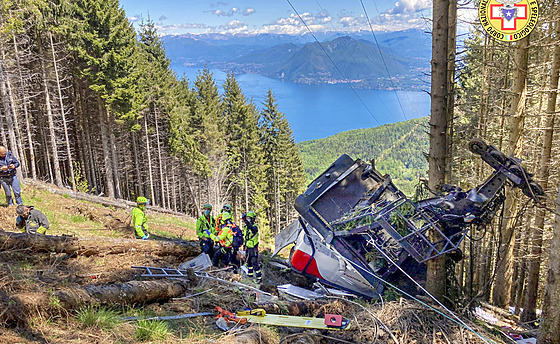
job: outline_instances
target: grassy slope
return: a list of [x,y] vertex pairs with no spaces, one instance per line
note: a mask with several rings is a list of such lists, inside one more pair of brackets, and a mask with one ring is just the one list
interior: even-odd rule
[[[104,207],[99,204],[73,199],[67,196],[52,194],[45,190],[27,185],[23,185],[22,197],[25,205],[31,205],[45,213],[50,223],[50,228],[47,233],[51,235],[72,235],[86,237],[98,236],[103,237],[133,237],[132,229],[127,230],[122,228],[117,231],[107,227],[111,217],[116,219],[122,224],[129,224],[131,210]],[[147,217],[151,232],[160,236],[172,238],[196,239],[195,228],[195,220],[157,213],[147,210]],[[0,193],[0,228],[10,231],[15,231],[15,207],[5,208],[6,204],[3,192]]]

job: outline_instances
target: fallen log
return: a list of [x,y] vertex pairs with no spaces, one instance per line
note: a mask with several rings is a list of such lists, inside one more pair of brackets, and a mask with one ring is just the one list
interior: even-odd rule
[[134,251],[162,256],[174,255],[181,258],[195,256],[200,253],[200,248],[198,242],[190,241],[170,241],[148,240],[103,238],[85,238],[66,236],[32,235],[25,233],[19,233],[7,232],[0,230],[0,251],[12,249],[23,249],[27,248],[37,252],[53,252],[87,256],[96,255],[116,254]]
[[84,287],[72,287],[56,291],[54,295],[58,300],[60,305],[66,309],[76,309],[84,306],[140,304],[171,299],[185,294],[186,291],[197,278],[193,275],[187,279],[173,280],[166,279],[145,281],[132,281],[120,284],[93,285],[88,285]]

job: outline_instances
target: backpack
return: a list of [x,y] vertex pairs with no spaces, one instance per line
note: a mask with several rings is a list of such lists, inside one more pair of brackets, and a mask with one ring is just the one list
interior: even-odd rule
[[232,247],[235,249],[237,249],[243,245],[244,241],[243,234],[242,230],[237,226],[235,225],[231,228],[234,235],[233,240]]

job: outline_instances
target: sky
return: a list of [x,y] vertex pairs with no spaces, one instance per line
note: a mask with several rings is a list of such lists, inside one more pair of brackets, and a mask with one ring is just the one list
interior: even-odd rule
[[[414,28],[427,28],[431,16],[432,0],[363,0],[363,7],[361,0],[241,0],[225,1],[179,0],[120,0],[120,4],[125,10],[127,16],[137,27],[141,20],[149,18],[155,22],[159,33],[163,35],[214,33],[245,34],[255,34],[266,33],[299,35],[309,32],[305,25],[314,32],[336,31],[351,32],[369,29],[368,16],[374,31],[399,31]],[[304,26],[296,12],[304,19]]]

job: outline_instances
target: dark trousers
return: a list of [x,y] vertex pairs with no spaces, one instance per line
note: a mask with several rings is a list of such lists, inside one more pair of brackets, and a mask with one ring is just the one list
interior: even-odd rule
[[248,273],[249,277],[253,277],[253,276],[258,280],[262,279],[261,278],[261,270],[258,261],[258,245],[254,246],[256,247],[251,248],[247,248],[247,261]]
[[199,241],[201,249],[202,252],[208,254],[211,259],[213,259],[214,253],[214,244],[212,240],[208,238],[200,238]]
[[220,263],[223,263],[225,267],[228,267],[230,263],[232,254],[232,248],[230,247],[220,247],[214,254],[213,261],[213,265],[217,267],[219,267]]

